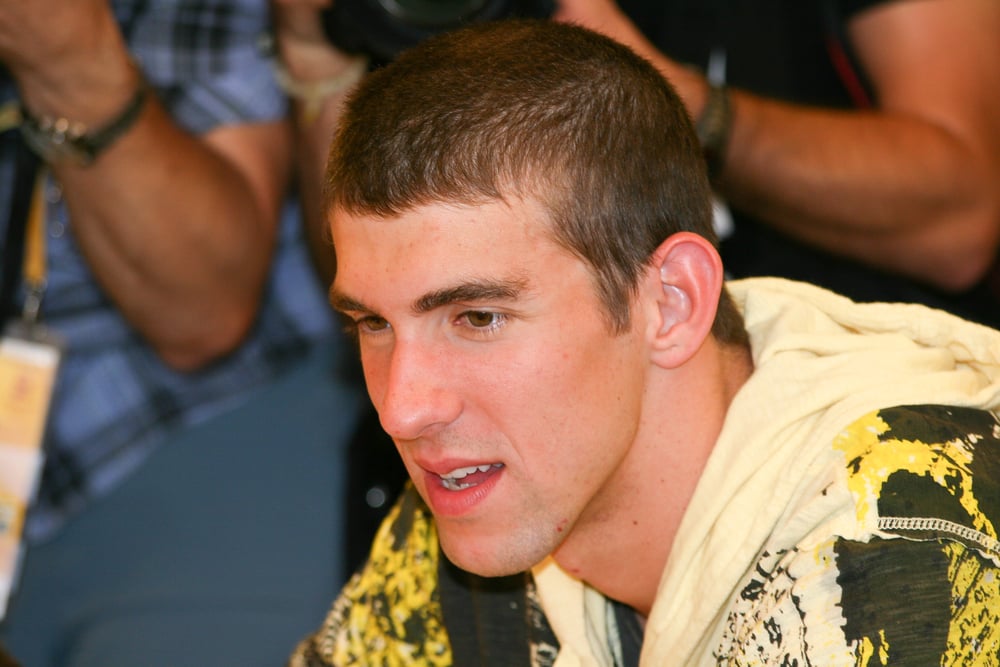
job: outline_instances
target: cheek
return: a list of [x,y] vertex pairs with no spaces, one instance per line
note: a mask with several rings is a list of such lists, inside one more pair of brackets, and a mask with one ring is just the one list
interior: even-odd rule
[[626,455],[638,430],[641,414],[645,369],[641,353],[623,341],[615,345],[608,345],[606,339],[604,344],[591,346],[588,354],[579,355],[564,367],[553,388],[554,395],[560,397],[556,402],[562,406],[560,429],[565,439],[572,440],[563,446],[577,449],[578,466],[582,475],[589,470],[601,477],[617,466],[617,462]]
[[390,369],[388,356],[381,354],[377,351],[365,350],[362,345],[360,356],[365,384],[370,398],[377,410],[381,405],[381,398],[384,394]]
[[619,438],[622,433],[634,433],[642,394],[644,364],[636,348],[628,341],[615,339],[610,345],[606,336],[593,338],[589,346],[581,336],[555,341],[526,355],[522,354],[508,369],[508,378],[496,387],[498,391],[509,397],[506,406],[513,414],[509,417],[523,424],[523,429],[534,435],[549,434],[565,448],[567,438],[582,443],[595,439]]

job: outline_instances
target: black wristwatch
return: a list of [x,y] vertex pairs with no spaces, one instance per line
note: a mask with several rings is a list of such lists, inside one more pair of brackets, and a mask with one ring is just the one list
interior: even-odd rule
[[28,146],[47,163],[70,162],[81,165],[89,165],[129,129],[139,117],[149,94],[146,84],[142,81],[131,99],[112,121],[95,131],[89,133],[85,125],[64,118],[36,117],[22,106],[21,111],[22,120],[20,128]]
[[705,105],[695,124],[696,133],[701,144],[706,161],[710,180],[716,181],[720,174],[724,165],[725,155],[730,135],[732,119],[732,112],[729,94],[725,86],[710,83]]

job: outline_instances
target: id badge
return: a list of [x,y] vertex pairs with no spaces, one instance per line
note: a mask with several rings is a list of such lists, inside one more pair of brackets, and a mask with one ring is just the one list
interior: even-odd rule
[[61,341],[45,327],[16,322],[6,329],[0,339],[0,620],[4,619],[10,597],[15,587],[23,549],[22,540],[25,516],[36,492],[44,460],[43,443],[45,428],[63,348]]

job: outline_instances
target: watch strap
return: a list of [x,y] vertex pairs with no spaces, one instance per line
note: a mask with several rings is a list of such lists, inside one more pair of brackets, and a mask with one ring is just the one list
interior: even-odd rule
[[714,183],[720,175],[723,168],[731,130],[732,114],[730,97],[727,88],[723,85],[709,83],[708,93],[704,107],[695,124],[696,133],[701,145],[706,160],[709,177]]
[[72,161],[82,165],[91,164],[97,157],[130,129],[138,119],[149,95],[145,82],[141,82],[132,97],[112,120],[92,133],[82,124],[61,117],[35,116],[22,106],[21,111],[22,118],[21,129],[27,144],[46,162]]

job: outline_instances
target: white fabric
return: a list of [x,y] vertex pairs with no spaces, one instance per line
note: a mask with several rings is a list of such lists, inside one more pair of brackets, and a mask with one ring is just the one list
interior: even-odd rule
[[[1000,404],[1000,332],[921,306],[905,304],[857,304],[821,288],[779,279],[761,278],[730,282],[729,289],[743,312],[752,343],[755,372],[732,402],[721,434],[678,531],[647,626],[641,665],[701,665],[711,661],[710,652],[717,645],[729,600],[762,546],[779,524],[786,539],[802,538],[826,515],[784,523],[782,518],[816,493],[819,470],[828,470],[837,453],[831,446],[834,436],[858,418],[874,410],[897,405],[935,403],[996,409]],[[589,667],[603,665],[592,653],[584,622],[584,586],[548,561],[534,570],[542,604],[562,647],[555,667]],[[822,511],[836,513],[837,507],[829,506]]]

